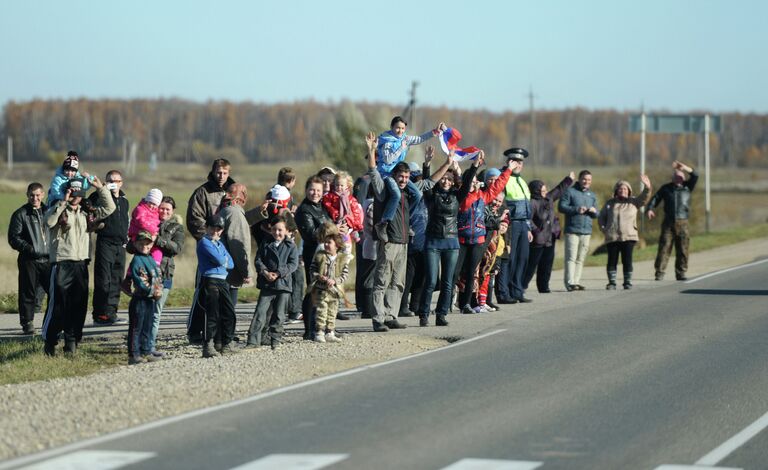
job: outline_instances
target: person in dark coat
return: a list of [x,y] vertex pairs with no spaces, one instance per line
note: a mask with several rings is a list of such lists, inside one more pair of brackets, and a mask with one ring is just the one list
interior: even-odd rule
[[551,191],[548,191],[546,184],[539,180],[534,180],[529,183],[533,215],[531,219],[533,239],[530,245],[530,253],[524,276],[524,289],[528,289],[529,284],[535,272],[537,289],[539,293],[550,293],[549,283],[555,255],[555,245],[561,234],[561,228],[555,210],[554,201],[558,200],[565,190],[573,184],[576,174],[572,172]]
[[19,252],[17,263],[19,271],[18,282],[18,308],[21,328],[24,334],[34,334],[34,319],[37,291],[39,287],[47,290],[49,269],[49,252],[50,230],[43,220],[47,208],[43,202],[44,193],[42,184],[34,182],[28,186],[26,194],[28,202],[14,212],[11,219],[8,231],[8,241],[12,248]]
[[[103,226],[97,233],[94,265],[93,263],[94,286],[92,304],[92,316],[94,324],[102,325],[126,324],[125,320],[118,319],[117,313],[121,290],[120,285],[126,271],[126,244],[128,240],[129,216],[129,202],[122,190],[123,182],[123,174],[118,170],[111,170],[106,175],[105,182],[116,208],[108,217],[102,220]],[[99,196],[96,192],[88,198],[91,204],[96,204]]]

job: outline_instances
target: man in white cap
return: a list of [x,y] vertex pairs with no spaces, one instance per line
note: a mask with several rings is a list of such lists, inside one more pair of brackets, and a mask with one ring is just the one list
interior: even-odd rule
[[[126,254],[125,249],[129,223],[129,202],[122,191],[123,181],[123,174],[118,170],[111,170],[106,174],[105,185],[115,206],[115,210],[103,220],[103,227],[97,231],[94,267],[94,293],[92,303],[92,317],[95,325],[104,325],[127,324],[126,320],[117,318],[117,311],[120,298],[120,284],[126,271]],[[89,198],[90,203],[96,205],[99,195],[96,191]]]

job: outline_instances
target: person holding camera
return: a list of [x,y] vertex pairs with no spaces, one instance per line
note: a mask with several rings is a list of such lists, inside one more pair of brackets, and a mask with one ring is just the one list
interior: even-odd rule
[[[127,323],[117,318],[117,312],[120,295],[120,284],[126,272],[126,247],[129,223],[129,202],[122,190],[123,182],[123,174],[118,170],[110,170],[105,177],[105,186],[108,191],[115,206],[115,210],[107,217],[101,220],[103,227],[97,232],[94,267],[94,293],[92,303],[92,316],[94,324],[107,326]],[[96,204],[100,196],[98,192],[94,192],[89,198],[90,204]]]
[[[82,180],[74,179],[68,182],[64,198],[48,209],[45,216],[46,225],[51,229],[50,258],[51,267],[48,308],[46,312],[42,330],[42,337],[45,343],[44,354],[54,357],[59,335],[63,331],[65,340],[64,353],[74,354],[82,337],[82,330],[87,310],[89,282],[88,264],[90,239],[86,227],[87,216],[80,203],[85,196]],[[111,193],[98,178],[94,178],[92,184],[96,189],[97,201],[92,208],[97,219],[105,219],[115,211],[115,203]]]

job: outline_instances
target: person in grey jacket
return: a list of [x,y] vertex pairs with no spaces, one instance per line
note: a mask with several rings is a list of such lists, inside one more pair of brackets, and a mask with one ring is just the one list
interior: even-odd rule
[[565,215],[565,260],[564,279],[565,287],[568,292],[586,289],[580,282],[583,267],[589,248],[593,225],[592,220],[598,217],[597,200],[596,195],[591,191],[592,175],[589,170],[582,170],[578,176],[578,182],[564,192],[559,201],[558,210]]
[[12,248],[19,252],[17,263],[19,271],[18,278],[18,307],[20,323],[24,334],[34,334],[35,329],[33,325],[37,291],[39,287],[47,290],[48,285],[49,261],[49,248],[50,232],[48,226],[44,222],[45,205],[42,201],[44,196],[43,186],[39,183],[35,182],[28,185],[26,194],[28,202],[18,209],[12,214],[8,232],[8,241]]
[[664,216],[659,239],[657,256],[655,262],[655,281],[663,280],[673,243],[675,248],[675,272],[677,280],[682,281],[687,279],[688,255],[690,238],[688,221],[690,211],[691,195],[697,183],[698,176],[690,166],[678,161],[673,161],[674,172],[672,182],[663,185],[654,195],[648,205],[646,212],[648,219],[652,220],[655,216],[655,209],[660,203],[664,202]]
[[[74,354],[82,337],[82,331],[86,314],[89,291],[89,276],[88,269],[90,238],[87,231],[87,216],[80,204],[85,195],[81,180],[73,179],[68,182],[64,198],[58,201],[47,210],[45,217],[46,225],[51,229],[50,256],[51,269],[49,289],[49,301],[43,324],[42,335],[44,342],[44,354],[54,357],[59,335],[63,330],[65,340],[64,353]],[[96,219],[103,219],[110,215],[116,207],[110,192],[96,176],[91,183],[97,188],[98,200],[92,212]]]

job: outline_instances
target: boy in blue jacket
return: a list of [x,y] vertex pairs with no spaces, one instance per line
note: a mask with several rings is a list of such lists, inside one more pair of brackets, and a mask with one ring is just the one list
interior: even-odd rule
[[[227,354],[235,352],[232,342],[232,334],[236,320],[234,306],[230,294],[227,279],[228,271],[234,268],[233,260],[220,239],[224,229],[224,221],[221,216],[215,215],[207,220],[205,225],[206,233],[197,243],[197,249],[198,269],[200,273],[200,292],[203,297],[202,305],[205,309],[205,324],[202,357],[207,358],[216,357],[222,353]],[[221,345],[217,350],[217,344]]]
[[255,262],[257,274],[257,286],[261,291],[249,330],[247,347],[259,347],[262,343],[262,330],[266,326],[268,310],[272,307],[272,312],[269,322],[269,338],[272,349],[276,348],[281,339],[288,300],[292,291],[292,274],[298,267],[298,251],[294,242],[287,238],[288,231],[286,225],[286,220],[279,215],[270,222],[270,231],[274,240],[260,245]]
[[148,361],[152,362],[162,359],[151,354],[142,356],[140,348],[143,336],[151,334],[156,300],[162,295],[162,275],[159,268],[153,258],[149,254],[154,244],[153,235],[146,231],[140,231],[137,235],[134,245],[136,252],[130,264],[129,269],[133,287],[129,309],[128,350],[129,355],[128,364],[133,365]]

